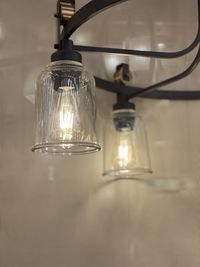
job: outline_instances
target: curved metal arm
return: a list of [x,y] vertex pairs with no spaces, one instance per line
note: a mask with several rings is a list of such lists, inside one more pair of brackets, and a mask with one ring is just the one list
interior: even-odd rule
[[78,10],[72,17],[68,22],[64,28],[62,34],[62,38],[66,38],[66,39],[70,38],[73,33],[83,24],[93,17],[99,13],[104,11],[104,10],[109,8],[113,6],[114,5],[120,4],[120,3],[128,1],[129,0],[93,0]]
[[179,100],[189,101],[196,100],[200,100],[200,91],[179,91],[165,90],[167,91],[161,90],[155,90],[148,93],[141,97],[146,98],[152,99],[165,100],[174,100],[181,101]]
[[[123,94],[129,99],[142,95],[146,93],[145,97],[150,97],[150,95],[156,98],[160,98],[167,95],[166,91],[160,91],[150,92],[154,90],[159,87],[164,86],[184,78],[190,74],[196,68],[199,63],[200,59],[200,47],[195,59],[191,65],[183,72],[175,76],[153,85],[146,88],[140,88],[123,86],[112,83],[113,87],[109,89],[108,87],[110,82],[105,81],[96,77],[97,85],[103,89],[119,94]],[[74,48],[80,51],[97,52],[111,53],[126,54],[140,56],[144,57],[163,58],[175,58],[183,56],[190,52],[199,44],[200,40],[200,0],[198,0],[198,32],[195,39],[191,45],[184,49],[180,51],[176,52],[163,52],[145,51],[131,50],[110,48],[96,47],[78,46]],[[68,22],[64,28],[62,35],[62,38],[69,38],[73,33],[77,29],[85,22],[97,14],[114,5],[127,1],[127,0],[93,0],[80,9]],[[194,95],[193,92],[187,92],[190,99],[194,99],[193,97],[199,96],[195,91]],[[180,92],[173,92],[174,97],[169,99],[176,99],[176,101],[180,97]],[[169,96],[173,91],[167,91]],[[184,92],[183,99],[186,95]]]
[[117,84],[109,81],[106,81],[97,77],[95,77],[97,86],[98,87],[104,90],[119,94],[126,96],[128,100],[132,98],[139,97],[141,96],[147,98],[161,99],[178,100],[195,100],[200,99],[200,91],[179,91],[165,90],[167,91],[159,90],[155,90],[155,89],[172,83],[182,79],[186,77],[194,71],[198,65],[200,61],[200,46],[199,49],[195,58],[191,64],[186,70],[179,74],[170,78],[145,88],[134,87]]
[[159,87],[162,87],[172,83],[180,80],[186,77],[194,71],[198,65],[200,61],[200,45],[199,48],[195,58],[191,64],[186,70],[179,74],[165,80],[150,86],[138,92],[130,94],[128,98],[134,98],[142,95],[155,89]]
[[105,80],[95,76],[96,85],[97,87],[109,92],[110,92],[123,95],[128,98],[131,94],[133,94],[137,92],[139,92],[143,89],[137,87],[127,86],[112,82]]
[[[191,45],[184,49],[180,51],[174,52],[163,52],[149,51],[137,50],[125,49],[111,48],[101,47],[83,46],[74,45],[75,50],[79,51],[80,52],[91,52],[108,53],[126,55],[132,55],[142,57],[152,58],[163,59],[171,59],[181,57],[189,53],[199,44],[200,40],[200,28],[195,39]],[[199,24],[200,26],[200,21]]]
[[[76,50],[84,52],[93,52],[114,53],[119,54],[132,55],[144,57],[163,58],[163,59],[176,58],[181,57],[189,53],[199,44],[200,40],[200,0],[198,0],[198,31],[196,36],[193,42],[186,48],[182,50],[175,52],[163,52],[149,51],[135,50],[127,49],[107,48],[103,47],[81,46],[75,46]],[[65,27],[62,34],[62,38],[69,38],[74,32],[76,30],[84,23],[97,14],[114,5],[127,1],[127,0],[93,0],[87,4],[78,11],[69,21]]]

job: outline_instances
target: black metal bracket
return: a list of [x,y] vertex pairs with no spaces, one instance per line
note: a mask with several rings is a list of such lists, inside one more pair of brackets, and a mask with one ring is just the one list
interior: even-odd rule
[[89,20],[99,13],[102,12],[107,9],[110,8],[115,5],[128,1],[129,0],[93,0],[91,1],[76,12],[73,17],[69,20],[65,28],[63,29],[62,38],[66,38],[69,39],[74,32],[82,25]]
[[[123,96],[128,100],[139,96],[158,99],[183,100],[195,100],[200,99],[200,91],[168,91],[156,90],[156,89],[182,79],[191,74],[198,65],[200,60],[200,47],[195,58],[191,65],[184,71],[177,75],[169,78],[156,84],[150,86],[146,88],[139,88],[127,86],[122,85],[103,80],[97,77],[96,78],[97,87],[101,89],[115,93]],[[176,58],[181,57],[191,52],[200,42],[200,0],[198,0],[198,31],[196,36],[193,42],[186,48],[182,50],[175,52],[162,52],[150,51],[130,50],[113,48],[81,46],[73,46],[76,50],[84,52],[94,52],[113,53],[131,55],[153,58],[160,58],[165,59]],[[76,12],[68,21],[64,27],[61,35],[61,39],[69,39],[74,32],[83,24],[90,19],[99,13],[115,5],[128,1],[128,0],[92,0]]]

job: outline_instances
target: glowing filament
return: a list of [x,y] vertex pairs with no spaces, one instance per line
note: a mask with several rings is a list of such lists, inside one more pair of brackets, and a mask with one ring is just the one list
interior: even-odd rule
[[115,169],[128,169],[129,167],[131,168],[136,165],[137,160],[136,155],[136,149],[134,146],[132,138],[132,134],[131,131],[127,130],[122,130],[124,131],[119,132],[115,142],[113,146],[113,153],[112,159],[113,157],[112,164]]

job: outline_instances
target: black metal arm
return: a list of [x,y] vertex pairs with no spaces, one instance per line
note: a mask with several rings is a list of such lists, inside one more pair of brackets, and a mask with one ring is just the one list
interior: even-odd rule
[[163,81],[157,83],[146,88],[134,93],[131,93],[128,98],[133,98],[144,95],[145,93],[150,92],[157,88],[162,87],[180,80],[186,77],[192,73],[197,67],[200,61],[200,45],[199,48],[195,58],[189,67],[184,71],[179,74],[169,78]]
[[109,92],[120,94],[121,94],[128,98],[130,95],[141,91],[141,88],[129,86],[127,86],[112,82],[105,80],[95,76],[96,85],[97,87]]
[[95,77],[96,83],[98,88],[112,92],[123,95],[127,98],[127,101],[131,99],[131,98],[140,97],[156,99],[177,100],[199,100],[200,98],[200,91],[196,90],[197,91],[184,91],[162,90],[156,90],[156,89],[176,81],[183,79],[194,71],[198,65],[200,61],[200,48],[194,60],[190,66],[183,72],[175,76],[164,81],[158,83],[154,85],[148,87],[144,89],[136,87],[132,87],[118,84]]
[[[119,54],[132,55],[144,57],[157,58],[161,58],[165,59],[181,57],[189,53],[197,46],[200,41],[200,0],[198,0],[198,30],[195,38],[191,44],[186,48],[182,50],[175,52],[164,52],[148,51],[136,50],[126,49],[110,48],[104,47],[82,46],[75,46],[75,49],[81,52],[95,52],[112,53]],[[128,0],[93,0],[83,7],[77,12],[75,14],[64,28],[62,35],[63,38],[70,38],[73,33],[83,24],[90,19],[99,13],[117,4],[128,1]]]
[[114,83],[115,82],[106,81],[97,77],[95,77],[97,86],[104,90],[111,92],[112,92],[123,95],[127,98],[127,102],[130,98],[140,97],[159,99],[182,100],[195,100],[200,99],[200,91],[179,91],[165,90],[167,91],[159,90],[154,90],[157,88],[161,88],[159,87],[165,86],[173,82],[175,82],[184,78],[191,74],[197,67],[200,61],[200,46],[199,49],[197,53],[195,58],[189,67],[184,71],[170,78],[150,86],[146,88],[143,88],[127,86]]
[[62,38],[66,38],[69,39],[74,32],[83,24],[93,17],[99,13],[104,11],[104,10],[121,3],[129,0],[92,0],[87,4],[77,11],[74,15],[68,22],[64,29],[63,28]]
[[[184,78],[190,74],[196,68],[199,63],[200,59],[200,48],[194,60],[190,66],[183,72],[177,75],[167,79],[163,81],[150,86],[146,88],[142,88],[126,86],[121,85],[114,83],[95,77],[97,85],[100,88],[114,93],[123,95],[128,100],[137,96],[142,96],[152,98],[163,99],[186,100],[200,99],[200,92],[195,91],[191,92],[179,91],[167,91],[155,90],[156,88],[167,85],[174,82]],[[75,49],[79,51],[90,52],[95,52],[112,53],[132,55],[145,57],[156,58],[160,58],[167,59],[180,57],[185,55],[192,51],[200,42],[200,0],[198,0],[198,31],[196,37],[192,43],[186,48],[182,50],[175,52],[165,52],[147,51],[131,50],[112,48],[99,47],[79,46],[74,46]],[[128,1],[129,0],[92,0],[73,15],[71,19],[67,23],[64,27],[61,38],[67,39],[84,23],[99,13],[117,4]]]

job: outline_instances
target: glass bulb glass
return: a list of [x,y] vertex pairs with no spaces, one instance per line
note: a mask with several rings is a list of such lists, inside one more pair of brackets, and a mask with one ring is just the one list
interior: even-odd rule
[[95,83],[94,79],[83,67],[81,63],[70,61],[58,61],[50,64],[47,67],[41,74],[38,80],[36,95],[36,143],[32,150],[35,151],[62,154],[81,154],[95,152],[101,149],[97,139],[95,125],[96,118],[95,97]]
[[115,169],[124,169],[126,170],[137,164],[137,156],[136,149],[132,141],[132,134],[130,129],[126,129],[126,128],[121,131],[122,132],[117,132],[116,135],[117,135],[113,146],[112,157],[112,167]]
[[65,87],[59,87],[58,92],[57,101],[55,101],[55,109],[53,113],[54,114],[52,123],[51,128],[51,138],[63,141],[68,140],[66,141],[71,141],[73,138],[77,133],[76,128],[77,128],[77,124],[80,124],[79,120],[80,119],[76,117],[76,113],[78,113],[78,106],[77,108],[75,89],[74,87],[67,86]]
[[144,125],[140,116],[138,116],[134,110],[116,110],[118,111],[113,111],[110,120],[107,122],[104,133],[104,175],[108,175],[112,177],[121,178],[134,178],[141,174],[150,173],[151,171],[150,162],[147,139],[145,130]]

